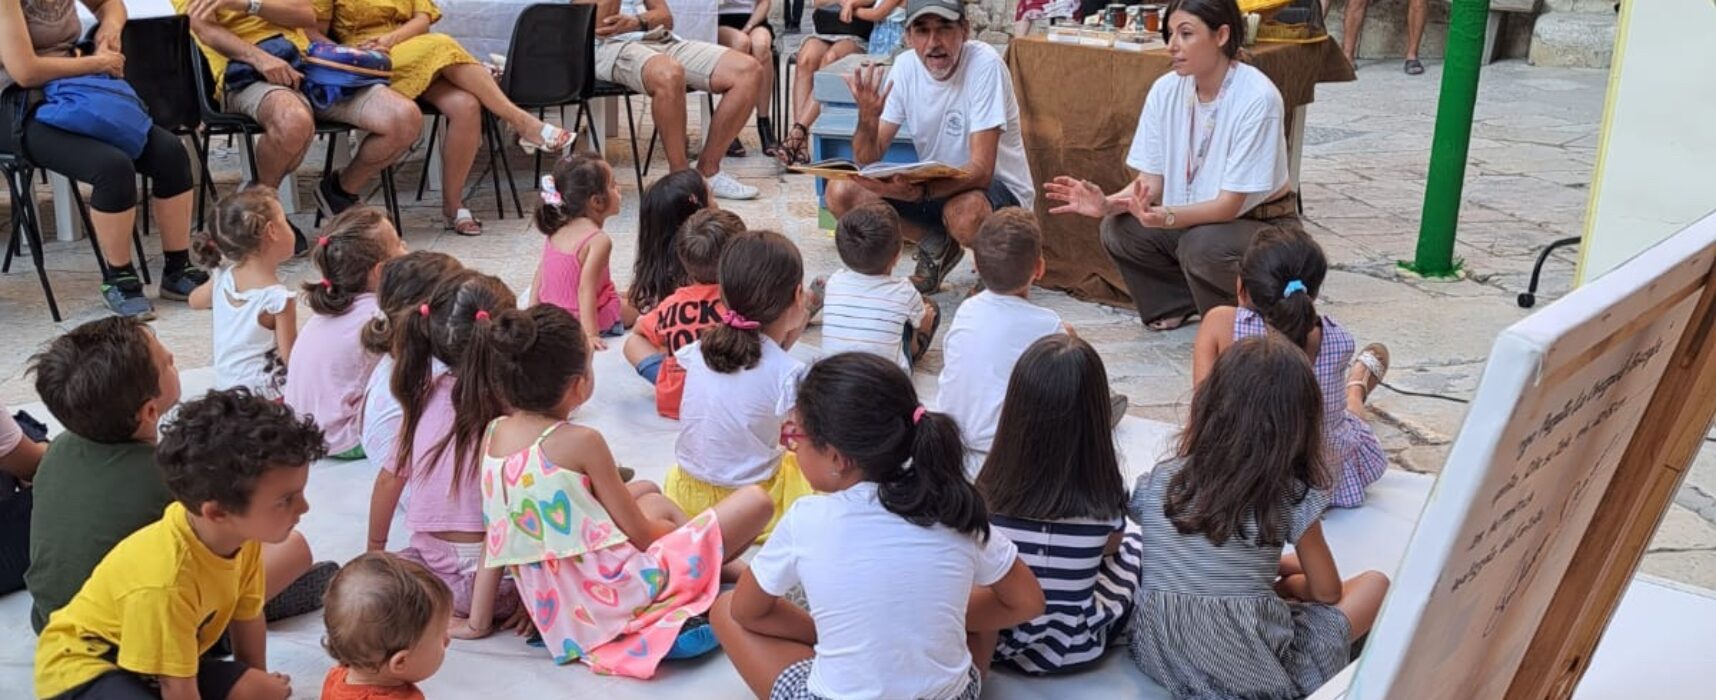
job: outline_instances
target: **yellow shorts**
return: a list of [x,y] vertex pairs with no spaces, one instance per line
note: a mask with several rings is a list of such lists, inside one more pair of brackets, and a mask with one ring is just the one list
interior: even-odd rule
[[[757,484],[767,492],[776,510],[757,540],[759,544],[766,540],[790,504],[799,498],[815,492],[800,470],[795,453],[788,452],[782,457],[779,467],[773,476]],[[684,472],[677,464],[667,472],[662,488],[665,495],[688,514],[694,516],[710,508],[733,493],[738,489],[711,485]]]

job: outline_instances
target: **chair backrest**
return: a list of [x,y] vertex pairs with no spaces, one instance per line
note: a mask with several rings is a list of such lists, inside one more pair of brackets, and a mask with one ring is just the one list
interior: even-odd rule
[[[125,79],[143,102],[154,124],[177,133],[188,133],[201,125],[200,106],[196,97],[196,87],[187,46],[191,36],[188,17],[181,14],[128,20],[122,30],[122,52],[125,58]],[[91,28],[90,36],[99,28],[98,24]]]
[[225,112],[216,101],[214,89],[215,82],[206,57],[197,41],[192,37],[186,41],[195,88],[194,92],[204,122],[229,121],[235,117]]
[[543,3],[526,6],[516,20],[501,81],[503,92],[519,107],[545,107],[577,102],[589,95],[594,86],[594,4],[557,4]]

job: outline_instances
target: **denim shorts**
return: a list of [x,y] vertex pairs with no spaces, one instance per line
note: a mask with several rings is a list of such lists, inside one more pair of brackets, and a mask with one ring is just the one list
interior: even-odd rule
[[657,353],[648,356],[639,361],[635,367],[637,374],[641,377],[649,381],[652,385],[657,383],[661,367],[666,357],[665,353]]

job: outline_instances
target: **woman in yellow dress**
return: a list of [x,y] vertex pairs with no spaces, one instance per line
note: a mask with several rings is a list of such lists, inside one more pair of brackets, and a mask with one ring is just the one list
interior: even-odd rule
[[433,0],[313,0],[322,36],[313,38],[390,53],[393,66],[391,88],[409,98],[425,100],[448,118],[442,157],[443,212],[449,229],[463,235],[480,235],[483,226],[462,203],[464,186],[481,140],[481,114],[484,107],[521,134],[519,145],[528,153],[536,150],[561,151],[569,147],[573,135],[558,127],[545,123],[508,100],[490,73],[451,36],[430,32],[430,27],[442,17]]

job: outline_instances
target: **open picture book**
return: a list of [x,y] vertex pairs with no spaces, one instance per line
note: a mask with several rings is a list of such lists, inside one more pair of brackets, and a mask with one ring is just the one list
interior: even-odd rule
[[789,168],[793,172],[809,174],[831,180],[845,179],[857,176],[879,179],[900,176],[913,184],[941,179],[962,177],[966,175],[965,171],[957,167],[934,161],[907,163],[878,162],[862,167],[847,159],[829,159]]

